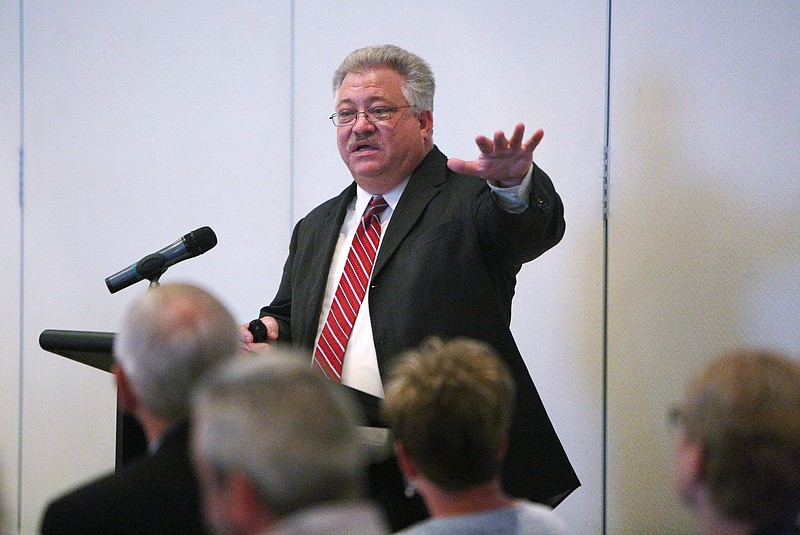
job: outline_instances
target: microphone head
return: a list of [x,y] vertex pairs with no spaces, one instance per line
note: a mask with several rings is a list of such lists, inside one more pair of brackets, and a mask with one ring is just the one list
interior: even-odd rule
[[188,251],[194,256],[202,254],[214,247],[217,243],[217,237],[213,230],[208,225],[191,232],[183,237],[185,243]]

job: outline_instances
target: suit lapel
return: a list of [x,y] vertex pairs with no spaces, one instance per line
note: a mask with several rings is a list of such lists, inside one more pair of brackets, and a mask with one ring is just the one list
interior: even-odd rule
[[419,219],[432,198],[438,193],[440,184],[446,181],[446,157],[434,146],[425,158],[413,173],[394,211],[376,259],[372,276],[377,276]]
[[[355,183],[351,183],[336,199],[327,213],[321,216],[319,224],[313,224],[314,232],[309,244],[312,249],[309,256],[315,260],[311,263],[306,263],[305,268],[309,270],[310,274],[308,287],[303,289],[306,297],[304,301],[305,313],[310,318],[319,318],[325,293],[329,270],[343,221],[349,204],[355,195]],[[302,336],[303,340],[314,342],[318,325],[316,321],[302,321],[305,331]]]
[[[379,273],[414,226],[431,200],[439,192],[439,185],[446,181],[446,157],[435,145],[413,173],[396,207],[378,253],[373,270],[373,277]],[[320,314],[332,257],[337,243],[340,230],[349,204],[355,195],[356,187],[353,183],[336,198],[329,212],[320,218],[320,224],[314,225],[315,231],[309,246],[314,248],[311,256],[316,260],[309,268],[312,272],[306,300],[307,312],[310,317],[318,318]],[[317,322],[303,322],[310,331],[303,334],[305,339],[315,339],[317,326]]]

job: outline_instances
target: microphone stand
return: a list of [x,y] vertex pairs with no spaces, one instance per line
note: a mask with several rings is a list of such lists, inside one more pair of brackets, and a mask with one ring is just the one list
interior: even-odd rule
[[146,279],[150,281],[148,290],[160,285],[159,280],[162,275],[166,272],[167,268],[165,265],[166,261],[163,254],[155,253],[142,259],[137,265],[140,274]]
[[148,279],[150,282],[148,288],[148,290],[155,288],[159,286],[160,286],[159,280],[160,276],[167,270],[164,270],[159,274],[153,277]]

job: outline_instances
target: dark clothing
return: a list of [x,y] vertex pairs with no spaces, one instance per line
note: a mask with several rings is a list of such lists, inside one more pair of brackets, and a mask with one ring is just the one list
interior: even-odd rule
[[800,514],[796,518],[780,520],[765,524],[753,531],[750,535],[800,535]]
[[205,534],[197,483],[193,473],[188,450],[188,425],[182,425],[166,433],[157,451],[151,455],[145,455],[124,465],[115,472],[75,490],[55,500],[46,508],[41,527],[41,534],[46,535],[137,534]]
[[[393,213],[376,258],[369,294],[369,309],[379,368],[384,377],[398,353],[418,345],[431,334],[446,339],[462,336],[483,340],[493,346],[507,363],[518,384],[517,408],[512,426],[510,446],[502,477],[508,493],[555,506],[580,484],[554,430],[510,330],[511,310],[517,274],[524,263],[531,261],[559,242],[564,232],[563,205],[548,176],[534,165],[530,207],[521,214],[511,214],[497,205],[485,180],[454,173],[446,167],[446,156],[434,147],[413,173]],[[261,316],[273,316],[281,326],[279,339],[310,350],[314,346],[331,260],[347,208],[357,192],[354,182],[336,197],[315,208],[295,226],[279,291],[271,304],[261,310]],[[394,530],[399,525],[390,517]]]

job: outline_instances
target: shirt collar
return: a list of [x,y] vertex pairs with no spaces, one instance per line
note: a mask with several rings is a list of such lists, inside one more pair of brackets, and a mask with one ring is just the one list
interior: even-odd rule
[[[393,212],[402,194],[410,179],[410,175],[403,180],[403,181],[390,191],[382,195],[384,199],[388,204]],[[357,185],[357,193],[354,207],[357,214],[363,214],[367,206],[373,195],[367,192]]]

